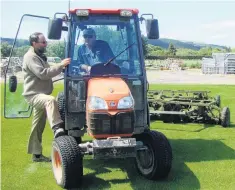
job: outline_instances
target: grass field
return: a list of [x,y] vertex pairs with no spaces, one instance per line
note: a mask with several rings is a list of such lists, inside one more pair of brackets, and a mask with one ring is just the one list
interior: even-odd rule
[[[165,124],[159,121],[153,122],[151,126],[153,130],[157,130],[163,132],[170,141],[173,151],[173,166],[168,178],[162,181],[149,181],[138,175],[134,166],[132,160],[124,160],[96,161],[89,157],[85,157],[84,162],[84,180],[83,189],[133,189],[137,190],[150,189],[162,189],[183,190],[196,189],[215,190],[219,189],[231,190],[235,190],[235,95],[235,86],[183,85],[152,85],[150,89],[177,89],[200,90],[211,90],[213,95],[217,94],[221,95],[222,106],[229,105],[231,112],[231,128],[223,128],[217,125],[189,124]],[[1,120],[2,156],[1,160],[2,172],[2,181],[1,185],[3,190],[57,190],[62,188],[57,186],[52,173],[51,164],[47,163],[31,163],[31,156],[26,154],[27,148],[27,143],[31,125],[31,119],[5,119],[2,115]],[[52,132],[47,123],[43,138],[44,155],[50,156],[52,137]],[[63,88],[61,85],[56,85],[54,95]],[[3,88],[2,88],[1,109],[3,111]],[[84,139],[90,139],[86,135]]]

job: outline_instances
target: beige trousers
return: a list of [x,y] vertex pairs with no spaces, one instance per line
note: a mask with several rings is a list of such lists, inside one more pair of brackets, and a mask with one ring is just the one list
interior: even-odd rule
[[61,119],[57,103],[54,97],[50,95],[40,94],[37,95],[29,97],[27,97],[26,100],[33,108],[33,118],[31,132],[28,143],[28,153],[31,154],[42,154],[42,136],[46,123],[46,118],[48,118],[49,123],[52,129],[55,125],[62,123],[63,122]]

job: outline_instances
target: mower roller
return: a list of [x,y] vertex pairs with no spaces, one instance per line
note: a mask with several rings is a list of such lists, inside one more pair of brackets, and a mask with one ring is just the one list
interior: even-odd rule
[[209,96],[210,91],[201,91],[179,90],[149,90],[148,93],[148,102],[150,109],[150,116],[152,120],[161,120],[166,123],[192,122],[195,123],[215,124],[219,124],[227,128],[230,124],[230,111],[228,107],[221,108],[221,100],[219,95],[215,96],[216,97]]

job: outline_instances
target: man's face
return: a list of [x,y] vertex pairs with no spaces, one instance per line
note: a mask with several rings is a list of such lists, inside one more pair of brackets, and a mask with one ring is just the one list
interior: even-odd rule
[[96,36],[94,35],[89,35],[85,34],[84,36],[83,34],[85,46],[86,44],[88,47],[92,47],[93,46],[96,39]]
[[39,37],[38,42],[33,42],[33,46],[37,52],[38,51],[40,53],[44,53],[46,51],[47,43],[46,39],[45,39],[44,35],[39,35]]

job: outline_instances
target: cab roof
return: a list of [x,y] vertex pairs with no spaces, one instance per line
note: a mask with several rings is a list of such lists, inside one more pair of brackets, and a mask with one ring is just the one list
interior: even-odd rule
[[78,9],[72,9],[68,12],[71,13],[76,13],[77,10],[89,10],[89,13],[92,14],[120,14],[120,11],[123,10],[127,10],[132,11],[132,14],[138,14],[139,12],[139,10],[137,9],[123,9],[125,8],[119,9],[87,9],[81,8],[83,9],[76,8]]

